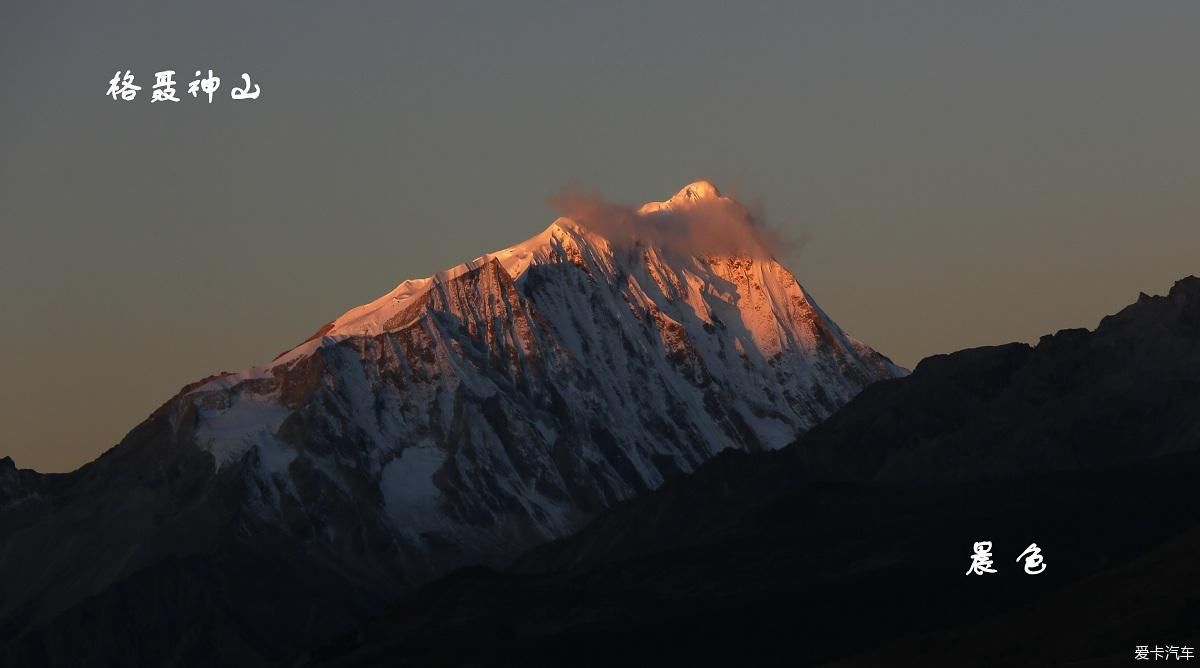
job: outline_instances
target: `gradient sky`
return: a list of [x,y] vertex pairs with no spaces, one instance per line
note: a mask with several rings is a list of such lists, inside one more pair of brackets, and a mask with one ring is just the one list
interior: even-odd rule
[[[928,354],[1036,337],[1064,327],[1090,326],[1144,292],[1164,293],[1175,279],[1200,270],[1200,3],[1069,2],[821,3],[636,2],[565,8],[565,3],[226,2],[62,3],[9,1],[0,4],[0,222],[0,344],[6,355],[0,386],[0,453],[41,471],[68,471],[97,456],[190,380],[268,360],[348,308],[377,297],[407,277],[419,277],[531,236],[552,222],[547,200],[564,186],[578,186],[626,204],[665,198],[689,181],[704,178],[767,211],[767,219],[799,244],[783,259],[831,316],[854,335],[909,367]],[[193,71],[212,67],[225,81],[215,103],[149,104],[154,70],[175,68],[182,92]],[[104,90],[117,69],[132,69],[144,90],[134,103],[111,102]],[[259,101],[232,103],[227,86],[245,70],[263,87]]]

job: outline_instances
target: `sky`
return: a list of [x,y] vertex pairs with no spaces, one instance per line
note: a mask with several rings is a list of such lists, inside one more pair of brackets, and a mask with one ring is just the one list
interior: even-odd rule
[[[1089,327],[1144,293],[1164,294],[1175,279],[1200,272],[1200,4],[1105,2],[730,3],[705,1],[604,3],[56,2],[0,2],[0,346],[5,352],[0,388],[0,455],[41,471],[68,471],[92,460],[191,380],[267,361],[349,308],[379,296],[406,278],[420,277],[532,236],[553,221],[552,199],[569,187],[632,205],[665,197],[700,177],[759,209],[788,244],[783,261],[842,328],[908,367],[930,354],[1037,337],[1066,327]],[[212,104],[186,96],[194,70],[211,68],[223,80]],[[155,70],[176,69],[180,104],[149,103]],[[134,102],[113,101],[105,93],[116,71],[130,70],[143,90]],[[259,100],[231,101],[227,92],[244,71],[262,88]]]

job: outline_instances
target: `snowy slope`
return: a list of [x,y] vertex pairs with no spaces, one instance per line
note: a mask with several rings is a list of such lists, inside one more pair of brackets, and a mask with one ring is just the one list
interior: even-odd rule
[[[529,545],[571,531],[600,509],[692,469],[724,448],[756,450],[782,447],[875,380],[904,372],[839,329],[778,261],[748,256],[687,256],[634,239],[615,243],[569,218],[560,218],[534,238],[423,279],[405,281],[383,296],[332,321],[306,342],[266,365],[203,383],[180,396],[171,408],[179,429],[187,429],[196,446],[212,454],[215,469],[238,466],[252,472],[256,512],[266,520],[299,509],[334,541],[339,530],[295,479],[319,477],[321,494],[342,494],[386,524],[415,581],[464,562],[502,560]],[[708,182],[697,182],[666,201],[643,205],[640,214],[679,211],[707,200],[726,200]]]

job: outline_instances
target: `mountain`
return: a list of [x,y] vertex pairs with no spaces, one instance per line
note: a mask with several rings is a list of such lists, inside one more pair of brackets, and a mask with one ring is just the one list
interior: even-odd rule
[[[476,568],[445,577],[405,597],[390,613],[297,662],[300,666],[443,665],[727,665],[737,663],[804,665],[1124,665],[1138,645],[1196,645],[1200,583],[1195,577],[1200,518],[1194,482],[1200,471],[1200,278],[1178,281],[1166,296],[1141,298],[1091,331],[1067,329],[1040,341],[960,351],[923,360],[908,377],[877,382],[795,443],[776,452],[723,452],[691,474],[607,510],[573,536],[534,548],[503,572]],[[965,577],[976,540],[994,543],[996,576]],[[1048,567],[1040,576],[1025,575],[1019,554],[1036,541]]]
[[746,508],[813,479],[911,487],[962,484],[985,480],[1021,480],[1029,476],[1086,471],[1106,471],[1195,451],[1200,445],[1200,281],[1191,277],[1178,281],[1165,297],[1140,296],[1137,302],[1102,320],[1094,331],[1071,329],[1042,337],[1035,347],[1020,342],[927,357],[905,378],[876,383],[792,446],[760,458],[722,457],[685,480],[616,507],[567,540],[534,551],[524,559],[541,567],[557,568],[658,549],[685,545],[721,524],[735,521]]
[[[405,281],[382,297],[341,316],[268,364],[191,383],[99,459],[70,474],[43,476],[0,462],[0,657],[5,665],[253,665],[281,659],[378,612],[405,591],[464,564],[500,565],[535,544],[570,533],[603,509],[692,471],[723,450],[761,452],[785,446],[875,381],[905,372],[841,330],[789,273],[758,244],[743,244],[760,230],[745,209],[706,182],[696,182],[672,197],[617,217],[561,217],[535,238],[423,279]],[[686,233],[699,228],[730,242],[723,247],[695,243]]]

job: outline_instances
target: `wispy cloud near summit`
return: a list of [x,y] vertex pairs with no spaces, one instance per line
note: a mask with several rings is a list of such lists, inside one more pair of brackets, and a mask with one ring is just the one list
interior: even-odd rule
[[732,198],[722,196],[715,186],[706,181],[698,181],[685,187],[669,200],[649,203],[638,207],[606,201],[603,197],[575,187],[564,188],[550,199],[549,204],[559,215],[570,219],[616,244],[631,245],[640,242],[677,255],[730,255],[768,258],[777,256],[788,249],[790,245],[756,213]]

